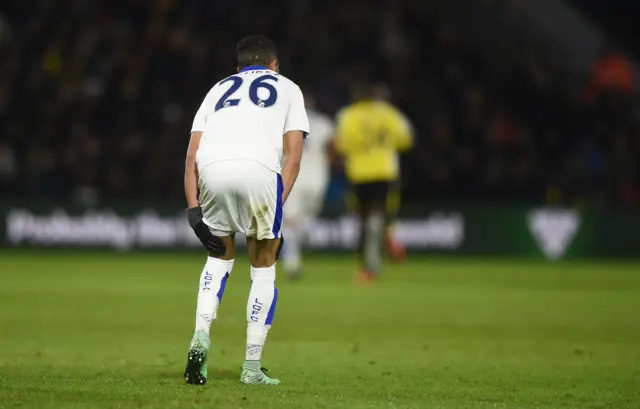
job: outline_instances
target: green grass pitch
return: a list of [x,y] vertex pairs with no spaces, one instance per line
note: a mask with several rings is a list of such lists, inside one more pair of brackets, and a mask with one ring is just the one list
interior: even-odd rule
[[239,258],[230,279],[217,319],[213,325],[209,383],[204,387],[186,386],[182,374],[194,322],[195,295],[204,257],[197,254],[129,254],[17,251],[0,250],[0,408],[301,408],[549,408],[640,408],[640,264],[555,263],[416,257],[403,265],[387,266],[383,280],[366,289],[352,285],[353,261],[347,256],[314,256],[307,260],[304,280],[293,284],[279,277],[280,299],[262,362],[284,383],[278,387],[246,387],[238,382],[244,351],[245,309],[249,280],[248,264]]

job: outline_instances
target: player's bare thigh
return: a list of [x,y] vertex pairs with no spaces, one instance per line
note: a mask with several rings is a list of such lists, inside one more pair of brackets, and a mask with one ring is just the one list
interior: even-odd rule
[[274,239],[265,239],[259,240],[254,237],[247,237],[247,248],[250,262],[253,268],[261,268],[270,267],[275,264],[278,247],[281,239],[278,238]]
[[225,254],[221,256],[219,255],[215,255],[209,254],[209,256],[223,260],[230,260],[234,259],[236,255],[235,242],[235,235],[231,235],[227,236],[223,236],[219,237],[225,245]]

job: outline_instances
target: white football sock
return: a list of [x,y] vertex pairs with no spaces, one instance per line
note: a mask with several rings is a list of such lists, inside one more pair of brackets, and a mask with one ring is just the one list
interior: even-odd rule
[[381,215],[376,213],[369,216],[365,221],[366,225],[365,234],[364,255],[365,265],[368,271],[378,274],[381,261],[382,232],[384,224],[384,217]]
[[260,359],[267,335],[274,317],[277,300],[277,290],[275,286],[276,269],[275,265],[265,268],[257,268],[251,267],[251,275],[252,283],[247,306],[247,320],[248,324],[247,329],[246,361],[259,361]]
[[227,280],[233,268],[234,260],[223,260],[211,257],[208,257],[200,278],[196,316],[195,331],[209,331],[212,320],[216,318],[216,312],[224,292]]
[[284,237],[286,237],[283,249],[283,260],[284,266],[287,272],[291,273],[291,272],[295,273],[300,267],[301,253],[301,247],[299,229],[298,225],[292,225],[285,227]]

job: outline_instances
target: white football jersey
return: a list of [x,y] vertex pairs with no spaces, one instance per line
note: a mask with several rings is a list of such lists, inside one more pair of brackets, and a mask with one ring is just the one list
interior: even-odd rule
[[294,82],[276,72],[260,66],[250,66],[216,84],[208,93],[194,119],[192,132],[199,131],[203,132],[196,158],[198,168],[201,169],[214,162],[230,160],[253,160],[262,164],[275,172],[280,173],[283,159],[283,134],[295,130],[303,131],[306,136],[309,132],[309,124],[301,90]]
[[318,185],[322,187],[326,184],[329,176],[329,165],[326,150],[327,145],[333,137],[334,131],[334,126],[329,117],[315,110],[309,109],[308,113],[310,125],[313,130],[313,137],[304,141],[303,157],[299,174],[296,184],[305,185]]

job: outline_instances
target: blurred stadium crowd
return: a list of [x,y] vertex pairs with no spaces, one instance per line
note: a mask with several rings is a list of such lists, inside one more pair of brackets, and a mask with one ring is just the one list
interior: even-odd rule
[[242,35],[259,32],[271,36],[279,47],[282,72],[304,86],[306,92],[314,94],[321,109],[331,115],[348,102],[346,89],[355,77],[387,82],[393,102],[409,116],[416,130],[416,148],[403,159],[403,192],[407,202],[439,199],[544,202],[589,202],[640,207],[640,131],[634,119],[635,81],[625,58],[612,52],[593,65],[592,77],[576,80],[563,75],[531,47],[524,43],[514,65],[498,73],[477,51],[460,39],[455,26],[441,22],[432,15],[429,1],[409,0],[388,2],[291,0],[276,3],[246,0],[237,8],[233,2],[182,0],[96,2],[73,0],[65,1],[9,2],[0,20],[0,194],[4,197],[45,197],[63,199],[92,192],[106,199],[137,198],[181,201],[184,157],[193,114],[212,84],[235,71],[235,43]]

